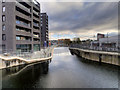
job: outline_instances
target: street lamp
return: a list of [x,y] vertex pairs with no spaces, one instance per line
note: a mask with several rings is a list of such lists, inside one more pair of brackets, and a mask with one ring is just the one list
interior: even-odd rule
[[108,34],[110,33],[107,33],[107,44],[108,42]]
[[107,31],[107,52],[108,50],[108,43],[109,43],[108,39],[108,35],[109,33]]

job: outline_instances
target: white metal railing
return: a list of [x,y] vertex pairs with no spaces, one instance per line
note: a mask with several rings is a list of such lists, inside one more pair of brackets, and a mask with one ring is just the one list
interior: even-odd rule
[[46,49],[41,49],[41,51],[37,51],[32,53],[30,51],[28,52],[13,52],[11,49],[11,53],[8,53],[0,54],[0,63],[1,61],[0,65],[0,69],[11,67],[20,65],[28,63],[36,62],[42,60],[47,60],[52,58],[53,52],[52,53],[54,46],[51,47],[45,48]]
[[52,55],[52,51],[54,47],[53,45],[52,47],[48,47],[44,49],[39,50],[41,51],[36,51],[32,53],[32,51],[28,51],[24,52],[20,51],[14,52],[12,50],[10,51],[11,50],[7,51],[7,49],[3,54],[3,56],[7,55],[9,57],[17,57],[15,56],[26,59],[27,60],[39,59],[44,58],[50,57]]

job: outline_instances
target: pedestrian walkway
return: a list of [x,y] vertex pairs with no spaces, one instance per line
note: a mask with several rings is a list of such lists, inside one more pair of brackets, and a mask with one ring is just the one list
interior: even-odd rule
[[32,53],[28,53],[24,54],[26,53],[22,54],[13,55],[11,56],[12,55],[2,54],[0,56],[0,63],[1,61],[0,65],[0,69],[10,67],[16,66],[24,64],[28,64],[38,62],[44,61],[52,59],[53,55],[54,46],[50,47],[49,47],[45,49],[43,49],[40,51],[39,51]]

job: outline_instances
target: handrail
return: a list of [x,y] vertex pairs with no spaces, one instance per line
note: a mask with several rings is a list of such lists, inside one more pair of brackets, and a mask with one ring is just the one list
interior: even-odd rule
[[[0,69],[7,68],[20,65],[25,64],[27,64],[39,62],[49,60],[51,60],[53,56],[54,47],[48,47],[50,48],[44,49],[46,50],[46,54],[42,53],[39,53],[42,51],[40,51],[32,53],[32,54],[29,58],[17,56],[8,56],[0,55],[0,59],[3,61],[5,62],[3,63],[9,63],[9,66],[1,66]],[[12,61],[17,60],[19,63],[13,65],[13,63],[11,66],[10,62],[14,62]],[[43,50],[42,50],[43,53],[45,51]]]
[[[48,59],[52,56],[54,55],[52,54],[54,49],[54,47],[50,47],[52,48],[47,48],[47,49],[35,52],[31,54],[30,53],[30,58],[28,59],[27,57],[20,55],[22,56],[18,55],[19,56],[15,55],[17,56],[12,55],[14,56],[8,56],[0,55],[0,59],[3,59],[5,61],[10,61],[15,59],[20,60],[27,62],[31,62],[37,60],[41,60],[45,59],[43,58]],[[46,50],[46,51],[45,52],[45,50]]]

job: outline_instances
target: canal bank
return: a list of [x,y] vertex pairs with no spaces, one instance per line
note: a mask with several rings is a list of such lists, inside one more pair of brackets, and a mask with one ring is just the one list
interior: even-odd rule
[[42,51],[37,51],[32,53],[28,52],[24,52],[16,53],[12,55],[13,52],[10,53],[0,54],[0,63],[1,61],[0,65],[0,69],[4,69],[13,67],[17,67],[31,64],[42,62],[50,62],[53,56],[54,48],[56,46],[52,46],[47,48],[40,50]]
[[74,54],[78,56],[79,57],[81,57],[85,59],[99,62],[101,64],[102,63],[106,63],[115,65],[120,66],[120,54],[117,52],[109,52],[101,51],[89,50],[85,49],[73,48],[69,48],[70,51],[73,56]]
[[[69,51],[69,48],[63,47],[58,47],[60,48],[55,48],[53,57],[52,61],[49,65],[47,73],[45,72],[44,71],[43,65],[39,64],[29,67],[25,69],[20,73],[14,76],[7,72],[9,71],[6,71],[2,76],[2,83],[3,88],[42,88],[118,88],[118,67],[111,65],[99,65],[99,63],[95,62],[93,63],[89,61],[82,59],[84,58],[79,58],[74,55],[74,56],[71,55]],[[1,72],[5,72],[4,70]]]

